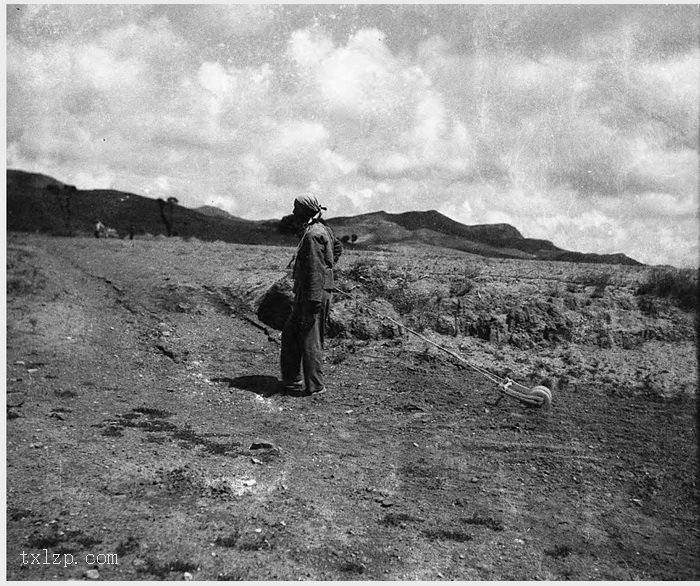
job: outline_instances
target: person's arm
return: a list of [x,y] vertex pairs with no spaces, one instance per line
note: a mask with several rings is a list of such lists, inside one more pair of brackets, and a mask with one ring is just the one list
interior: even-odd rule
[[302,292],[304,300],[313,304],[317,304],[320,311],[320,305],[323,298],[326,271],[325,254],[326,247],[331,244],[323,234],[307,232],[304,236],[300,250],[299,255],[302,265],[303,279]]

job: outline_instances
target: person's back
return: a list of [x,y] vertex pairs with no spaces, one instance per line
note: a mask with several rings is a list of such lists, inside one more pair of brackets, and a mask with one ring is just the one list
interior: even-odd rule
[[307,300],[312,301],[320,301],[322,297],[321,292],[323,290],[330,292],[334,289],[334,278],[333,269],[339,255],[334,245],[335,239],[331,229],[319,222],[314,222],[307,227],[302,238],[294,267],[293,276],[295,283],[295,290]]
[[304,391],[307,396],[326,392],[322,364],[322,354],[325,326],[329,312],[334,280],[333,269],[342,251],[342,245],[334,236],[332,230],[321,221],[321,210],[326,209],[319,205],[315,197],[302,196],[295,199],[293,214],[306,224],[294,260],[294,300],[292,312],[283,329],[280,358],[283,387],[289,392],[296,393]]

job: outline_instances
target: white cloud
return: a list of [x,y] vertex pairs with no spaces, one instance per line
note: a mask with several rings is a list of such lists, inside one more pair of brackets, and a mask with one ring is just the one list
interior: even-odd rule
[[141,70],[137,61],[133,59],[119,60],[103,48],[93,45],[87,45],[76,51],[74,57],[75,67],[72,73],[81,81],[92,86],[95,90],[103,92],[110,91],[123,91],[131,86],[136,85]]
[[267,183],[269,174],[267,165],[254,153],[246,153],[238,159],[238,169],[240,177],[239,181],[242,187],[246,188],[247,191],[251,191],[263,184]]
[[426,151],[429,151],[436,143],[442,139],[445,132],[447,123],[446,118],[446,112],[441,97],[433,91],[423,96],[416,106],[416,122],[412,132],[412,137],[416,144],[423,144]]
[[392,91],[396,85],[393,76],[393,59],[383,42],[383,34],[379,31],[368,31],[364,30],[352,37],[345,48],[338,48],[319,64],[317,79],[322,96],[330,109],[337,109],[358,116],[363,115],[380,116],[389,114],[399,97]]
[[222,66],[217,62],[205,62],[200,66],[197,77],[202,87],[219,98],[223,98],[230,93],[235,85],[235,79],[228,75]]
[[209,94],[206,101],[210,118],[208,128],[215,131],[218,125],[216,121],[220,115],[230,97],[232,91],[235,86],[235,78],[227,74],[223,67],[218,63],[205,62],[200,67],[197,76],[198,82]]
[[170,179],[166,176],[158,176],[155,180],[155,184],[160,192],[169,192],[171,188]]
[[381,182],[376,185],[376,191],[379,193],[384,195],[391,194],[394,190],[393,186],[389,184],[384,182]]
[[358,167],[357,163],[347,159],[340,154],[329,149],[323,149],[319,155],[320,162],[324,171],[324,175],[328,177],[336,177],[340,175],[346,175],[356,171]]
[[297,65],[303,72],[308,72],[312,74],[316,68],[318,68],[331,52],[333,48],[332,40],[322,31],[318,29],[305,29],[292,32],[287,48],[287,54]]
[[684,216],[695,216],[698,211],[698,197],[678,195],[674,195],[666,193],[646,193],[635,196],[634,209],[640,217],[652,218],[662,216],[670,218],[680,218]]
[[402,120],[415,98],[414,93],[424,82],[423,78],[397,60],[386,46],[384,33],[375,29],[363,29],[352,35],[345,46],[335,46],[330,37],[318,28],[293,32],[287,50],[287,55],[296,65],[299,78],[298,83],[305,93],[305,97],[309,97],[328,113],[349,117],[381,126],[400,126],[406,121]]
[[278,153],[285,154],[297,154],[300,150],[307,151],[316,151],[325,144],[329,136],[327,129],[320,122],[298,121],[294,120],[285,122],[279,125],[276,133],[269,146]]
[[323,173],[322,155],[327,149],[326,144],[328,137],[328,131],[320,122],[289,120],[278,124],[268,134],[265,141],[261,143],[257,154],[263,160],[270,170],[269,179],[271,183],[277,186],[292,186],[298,189],[307,189],[310,182],[319,180]]
[[697,194],[698,178],[700,159],[697,152],[686,148],[671,150],[656,147],[643,140],[636,140],[629,148],[631,159],[629,166],[629,172],[635,184],[643,188],[661,190],[676,194]]
[[642,76],[649,79],[651,84],[661,84],[664,90],[671,93],[688,104],[694,106],[697,111],[700,98],[700,69],[700,47],[686,53],[659,61],[647,61],[640,64],[638,69]]
[[373,162],[372,168],[375,172],[385,176],[400,176],[406,173],[411,168],[411,161],[408,156],[397,152],[392,152],[390,151],[385,153]]
[[367,187],[349,188],[342,186],[338,186],[337,193],[340,197],[349,201],[355,212],[358,210],[362,210],[367,204],[372,201],[375,195],[375,191],[371,188]]

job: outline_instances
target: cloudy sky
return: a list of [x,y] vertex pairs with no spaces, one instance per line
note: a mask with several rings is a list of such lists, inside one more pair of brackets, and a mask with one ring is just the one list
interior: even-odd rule
[[157,198],[175,197],[185,206],[215,205],[248,219],[278,218],[290,212],[293,197],[311,191],[329,208],[328,216],[435,209],[464,224],[509,222],[529,237],[544,238],[570,250],[604,253],[623,252],[645,263],[698,266],[698,110],[700,83],[699,11],[694,5],[400,5],[68,5],[7,5],[7,166],[44,173],[82,189],[112,188]]

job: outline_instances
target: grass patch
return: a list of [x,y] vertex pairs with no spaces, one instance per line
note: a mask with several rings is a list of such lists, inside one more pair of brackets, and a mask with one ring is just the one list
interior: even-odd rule
[[249,535],[238,541],[238,549],[242,551],[251,551],[272,550],[274,547],[273,536],[265,533],[259,533],[261,534]]
[[639,296],[649,296],[668,299],[684,310],[696,310],[698,306],[698,271],[693,269],[654,268],[648,275],[646,280],[638,286],[636,293]]
[[240,537],[240,531],[235,531],[229,535],[225,536],[220,536],[214,541],[215,545],[222,547],[231,548],[236,546]]
[[122,541],[116,546],[115,553],[120,557],[124,556],[138,550],[139,548],[139,541],[130,535],[126,541]]
[[123,437],[123,427],[119,425],[115,424],[110,424],[102,429],[101,435],[105,437]]
[[580,274],[575,280],[577,282],[585,286],[590,286],[595,287],[591,297],[598,298],[603,297],[606,288],[614,282],[613,274],[611,272],[602,270],[590,271]]
[[462,520],[465,524],[475,525],[479,525],[484,526],[494,531],[504,531],[504,525],[502,521],[494,519],[491,517],[482,517],[475,514],[470,518],[466,518]]
[[369,300],[381,298],[389,302],[399,315],[409,317],[411,321],[408,325],[421,331],[427,327],[433,327],[438,318],[437,305],[436,300],[440,299],[441,295],[439,290],[431,291],[418,291],[409,284],[414,280],[407,271],[400,271],[391,265],[386,267],[376,265],[365,259],[359,259],[348,269],[343,272],[343,276],[360,283]]
[[247,579],[244,574],[239,572],[232,573],[218,574],[216,580],[219,581],[246,581]]
[[338,567],[339,571],[343,573],[358,574],[363,574],[367,568],[362,564],[355,561],[343,561]]
[[461,276],[451,278],[449,285],[449,296],[455,298],[461,297],[472,291],[475,285],[475,279],[480,275],[481,271],[478,267],[467,267]]
[[34,274],[14,275],[7,278],[6,292],[8,297],[16,297],[36,292],[42,288],[45,282],[45,279],[39,277],[35,271]]
[[430,541],[441,540],[446,540],[460,542],[464,542],[472,540],[472,536],[460,530],[440,529],[429,529],[422,532]]
[[18,509],[11,507],[7,507],[7,517],[9,521],[18,521],[33,516],[32,509]]
[[161,563],[149,558],[146,562],[145,566],[137,568],[137,572],[140,574],[148,574],[156,576],[159,578],[164,579],[172,572],[182,573],[187,572],[192,572],[197,570],[197,565],[192,563],[178,560]]
[[6,265],[7,274],[6,292],[9,297],[16,297],[29,294],[34,294],[45,288],[47,280],[43,273],[36,267],[29,263],[36,259],[36,255],[30,253],[22,250],[8,250],[8,257]]
[[57,534],[57,531],[52,531],[48,533],[38,533],[31,536],[27,541],[28,547],[36,549],[51,548],[55,547],[61,543],[62,537]]
[[560,544],[551,549],[544,551],[545,555],[552,557],[556,559],[561,559],[569,556],[573,552],[572,548],[568,545],[564,545]]
[[145,415],[149,417],[162,418],[171,417],[172,413],[162,410],[155,408],[144,407],[141,407],[133,409],[133,413]]

